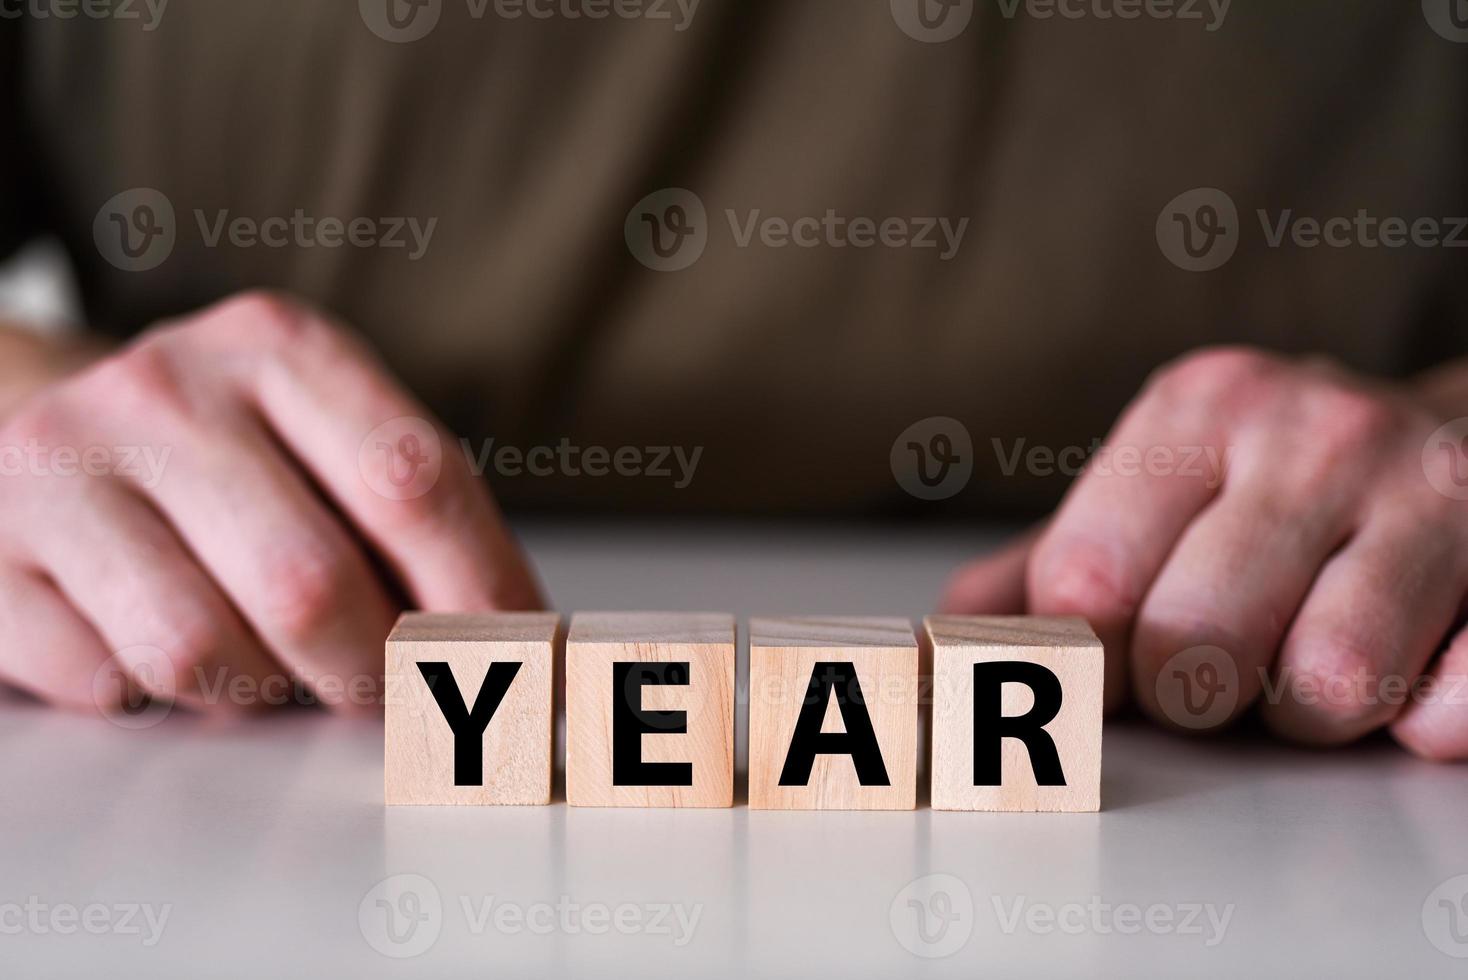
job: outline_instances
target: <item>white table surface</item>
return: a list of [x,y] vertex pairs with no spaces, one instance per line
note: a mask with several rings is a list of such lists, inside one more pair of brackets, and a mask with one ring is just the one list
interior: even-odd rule
[[[1128,721],[1107,727],[1102,814],[806,813],[545,808],[384,808],[380,724],[295,711],[241,724],[209,725],[177,712],[143,732],[8,701],[0,709],[0,976],[185,977],[229,976],[798,976],[1362,976],[1464,976],[1468,963],[1468,865],[1468,780],[1463,769],[1416,762],[1384,742],[1324,755],[1253,740],[1185,741]],[[561,608],[710,608],[749,613],[923,614],[954,563],[985,546],[982,537],[953,531],[535,525],[524,534]],[[92,915],[97,934],[68,929],[70,915]]]

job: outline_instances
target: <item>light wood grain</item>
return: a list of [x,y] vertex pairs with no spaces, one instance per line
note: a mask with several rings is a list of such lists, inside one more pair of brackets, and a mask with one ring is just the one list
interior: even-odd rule
[[[1088,624],[1080,618],[930,616],[924,621],[924,641],[932,663],[933,710],[931,775],[932,807],[939,810],[1096,812],[1100,806],[1104,656],[1102,644]],[[974,664],[1024,660],[1048,668],[1059,680],[1063,697],[1058,715],[1044,727],[1055,743],[1066,786],[1038,786],[1028,750],[1020,739],[1003,739],[1001,786],[974,786]],[[1001,692],[1004,716],[1025,715],[1034,704],[1034,693],[1022,684],[1005,684]]]
[[[553,689],[560,616],[550,613],[439,614],[407,613],[399,621],[386,643],[385,794],[387,804],[542,805],[550,803],[553,743]],[[482,786],[454,785],[454,737],[417,665],[428,661],[448,662],[465,703],[472,706],[492,663],[520,662],[519,670],[484,733]]]
[[[575,613],[567,640],[567,800],[573,806],[682,807],[730,807],[733,802],[733,731],[735,676],[735,622],[732,615],[717,613]],[[620,663],[686,662],[689,666],[688,684],[647,686],[637,691],[642,709],[685,712],[688,732],[642,734],[640,758],[649,763],[691,763],[692,786],[613,785],[612,722],[614,698],[622,696],[613,681],[613,664]]]
[[[756,809],[913,809],[916,804],[918,704],[918,646],[910,621],[898,618],[848,617],[754,618],[750,624],[750,695],[749,806]],[[807,783],[796,787],[778,785],[814,668],[820,662],[848,662],[853,665],[879,747],[890,786],[862,786],[849,755],[818,755]],[[822,732],[845,731],[834,696],[828,699]]]

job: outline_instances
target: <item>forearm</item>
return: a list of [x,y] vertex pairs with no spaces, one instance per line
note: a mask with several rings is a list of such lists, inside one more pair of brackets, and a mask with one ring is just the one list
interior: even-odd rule
[[0,422],[5,421],[18,405],[38,390],[84,367],[102,355],[107,348],[107,342],[92,336],[47,337],[9,323],[0,323]]

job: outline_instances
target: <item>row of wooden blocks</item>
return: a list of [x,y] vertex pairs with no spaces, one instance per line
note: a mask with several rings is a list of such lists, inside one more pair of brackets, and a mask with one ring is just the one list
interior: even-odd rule
[[[929,709],[931,806],[947,810],[1092,811],[1099,809],[1103,663],[1102,645],[1085,621],[1071,618],[933,616],[925,619],[920,637],[907,620],[888,618],[769,618],[750,621],[748,804],[761,809],[913,809],[917,803],[920,715]],[[574,806],[725,807],[733,805],[736,623],[732,615],[695,613],[576,613],[566,631],[555,613],[465,614],[405,614],[387,641],[385,784],[387,804],[548,804],[551,797],[554,722],[563,662],[566,715],[566,799]]]

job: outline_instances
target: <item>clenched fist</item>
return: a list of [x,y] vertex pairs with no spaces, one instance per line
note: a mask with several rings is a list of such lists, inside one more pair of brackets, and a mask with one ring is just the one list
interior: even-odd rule
[[1408,748],[1432,758],[1468,758],[1468,634],[1455,635],[1468,592],[1468,478],[1463,471],[1466,428],[1448,423],[1447,412],[1417,389],[1385,386],[1320,363],[1296,363],[1246,350],[1228,349],[1198,353],[1158,372],[1110,433],[1106,457],[1086,469],[1048,525],[1000,554],[959,570],[942,605],[949,611],[1077,614],[1090,618],[1107,646],[1107,701],[1112,708],[1131,697],[1145,712],[1174,727],[1199,730],[1218,728],[1257,703],[1267,725],[1291,739],[1314,744],[1342,744],[1385,725]]
[[487,493],[437,424],[354,339],[316,313],[274,296],[250,294],[152,331],[119,353],[27,397],[0,427],[0,680],[57,703],[92,707],[99,674],[113,661],[133,687],[112,686],[118,698],[151,692],[210,711],[260,703],[301,688],[335,708],[367,708],[379,698],[382,643],[400,607],[462,610],[535,608],[541,601],[534,579]]

